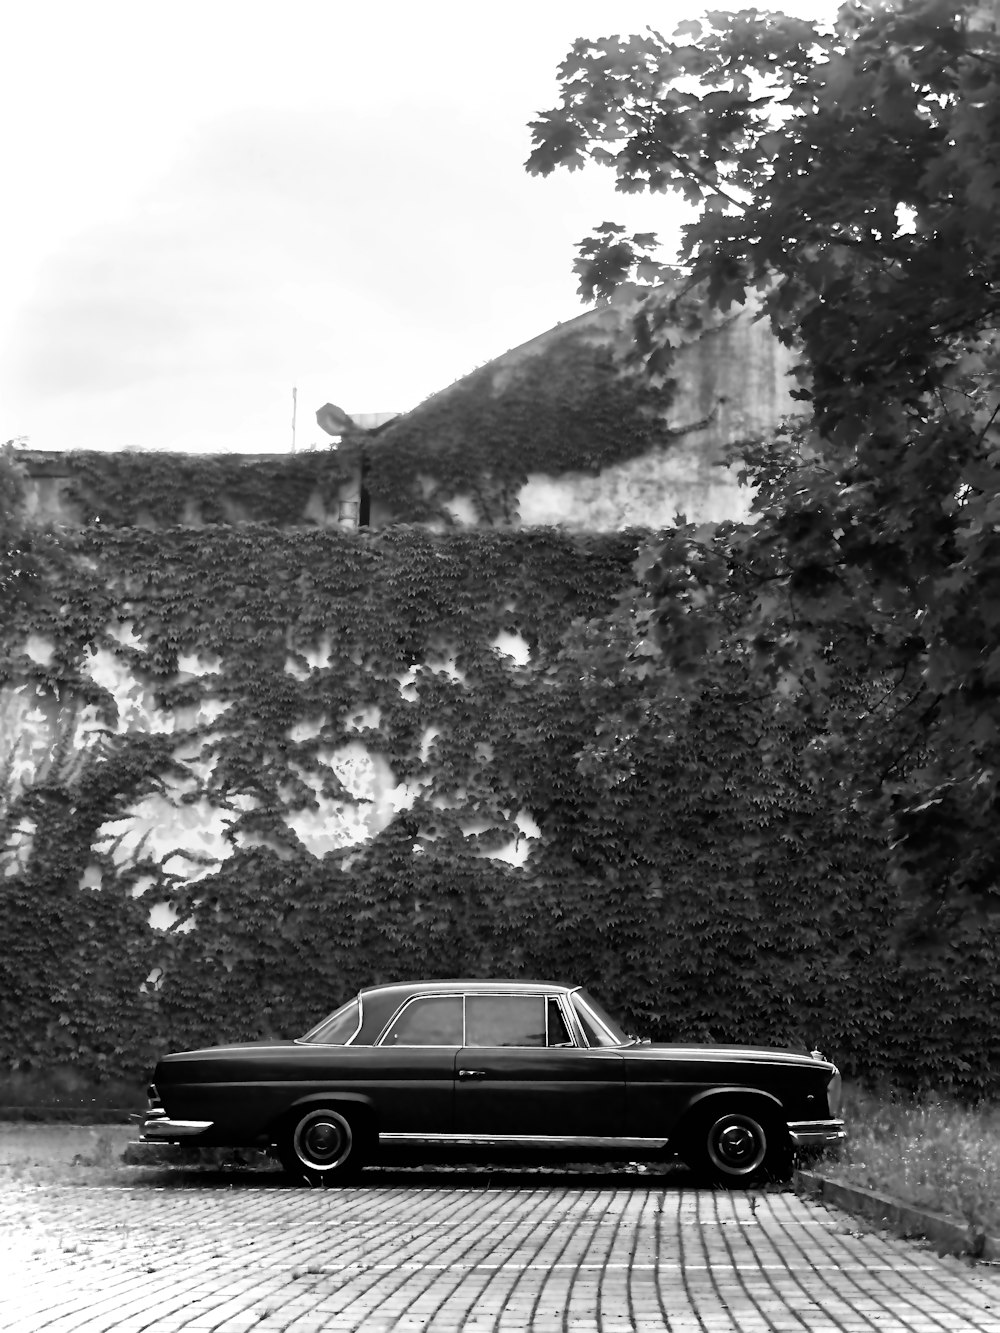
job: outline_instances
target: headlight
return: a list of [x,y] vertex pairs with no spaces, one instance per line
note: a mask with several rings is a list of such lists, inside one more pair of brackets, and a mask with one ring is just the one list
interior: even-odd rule
[[827,1091],[829,1111],[832,1117],[839,1117],[841,1108],[842,1096],[842,1077],[839,1070],[835,1067],[829,1082]]

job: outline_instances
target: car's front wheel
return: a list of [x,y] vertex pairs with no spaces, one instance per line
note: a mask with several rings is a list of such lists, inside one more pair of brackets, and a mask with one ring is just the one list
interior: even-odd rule
[[344,1111],[330,1107],[313,1107],[299,1111],[288,1120],[278,1138],[277,1149],[279,1158],[286,1172],[297,1182],[321,1186],[338,1183],[352,1175],[361,1165],[360,1139],[358,1128]]
[[697,1118],[686,1130],[682,1138],[681,1154],[694,1171],[716,1184],[731,1187],[742,1187],[770,1180],[787,1180],[792,1172],[792,1151],[787,1129],[778,1116],[763,1110],[734,1107],[713,1109]]

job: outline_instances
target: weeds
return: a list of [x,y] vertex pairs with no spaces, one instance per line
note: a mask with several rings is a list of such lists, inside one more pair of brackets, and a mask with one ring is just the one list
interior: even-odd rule
[[855,1088],[845,1093],[845,1116],[850,1137],[839,1161],[824,1163],[820,1169],[825,1175],[899,1198],[906,1202],[965,1221],[973,1230],[1000,1235],[1000,1108],[994,1106],[968,1107],[944,1098],[911,1099],[892,1094],[880,1095]]
[[108,1132],[102,1132],[98,1136],[90,1152],[84,1153],[77,1153],[72,1160],[72,1166],[101,1167],[108,1167],[116,1163],[121,1158],[121,1147],[116,1143],[112,1134]]
[[127,1126],[88,1127],[82,1126],[7,1123],[0,1125],[0,1187],[9,1184],[96,1184],[111,1183],[121,1178],[122,1152],[133,1131]]

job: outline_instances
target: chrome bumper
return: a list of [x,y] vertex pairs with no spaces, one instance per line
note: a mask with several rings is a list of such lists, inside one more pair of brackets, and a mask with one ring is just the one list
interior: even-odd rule
[[143,1119],[140,1129],[140,1141],[171,1141],[201,1134],[212,1128],[214,1121],[204,1121],[176,1120],[168,1118],[163,1112],[151,1112]]
[[801,1149],[814,1149],[837,1146],[846,1139],[845,1121],[838,1119],[828,1119],[812,1121],[788,1121],[789,1135],[795,1147]]

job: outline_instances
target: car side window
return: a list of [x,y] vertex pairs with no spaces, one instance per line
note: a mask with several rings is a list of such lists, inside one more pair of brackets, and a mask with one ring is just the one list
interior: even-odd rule
[[606,1047],[622,1045],[621,1043],[577,993],[572,997],[575,1014],[591,1047]]
[[558,1000],[554,996],[547,999],[548,1046],[571,1046],[575,1045],[566,1023],[564,1015]]
[[384,1046],[461,1046],[463,1042],[463,1002],[460,996],[436,996],[418,999],[406,1005],[395,1018],[380,1044]]
[[494,995],[469,995],[466,999],[466,1045],[482,1047],[544,1047],[546,1043],[546,1000],[544,996]]

